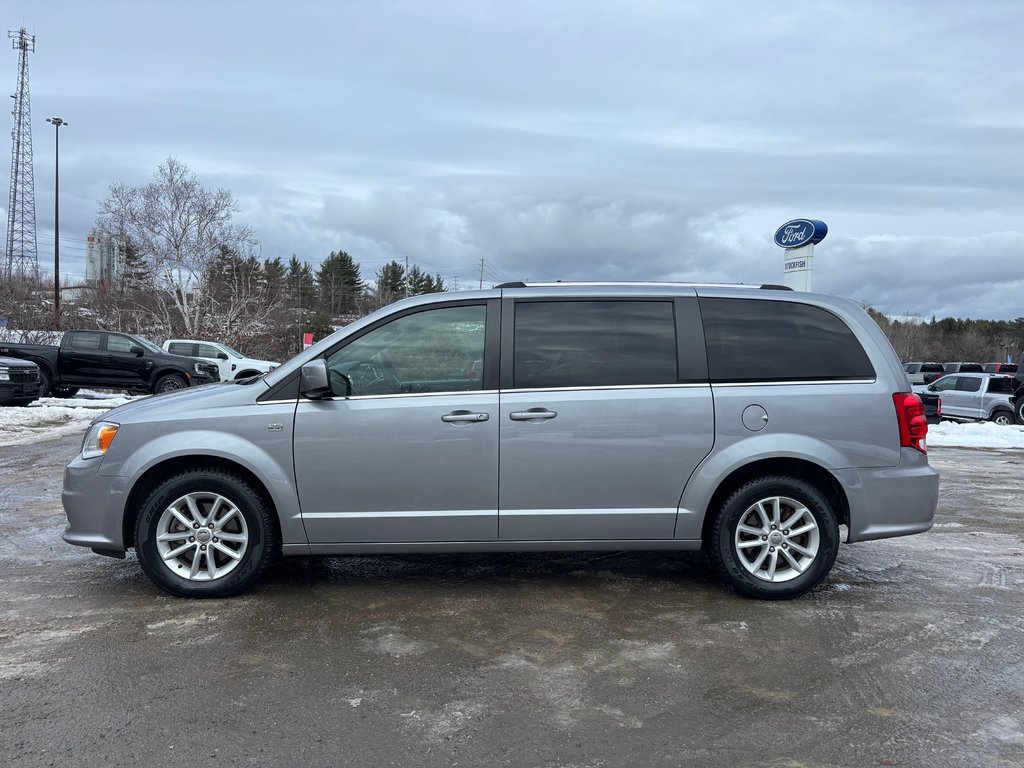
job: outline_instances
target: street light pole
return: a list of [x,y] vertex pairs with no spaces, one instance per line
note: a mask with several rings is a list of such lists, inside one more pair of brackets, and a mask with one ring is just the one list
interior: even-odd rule
[[55,195],[54,208],[55,212],[54,227],[54,261],[55,265],[54,286],[55,320],[57,331],[60,327],[60,282],[59,259],[59,128],[69,124],[60,117],[47,118],[47,122],[53,124],[55,128]]

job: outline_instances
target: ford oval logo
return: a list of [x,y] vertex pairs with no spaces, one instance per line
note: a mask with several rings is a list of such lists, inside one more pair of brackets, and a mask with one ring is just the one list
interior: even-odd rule
[[827,225],[820,220],[796,219],[783,224],[776,232],[774,236],[774,243],[783,248],[796,248],[811,244],[817,244],[824,239],[828,231]]

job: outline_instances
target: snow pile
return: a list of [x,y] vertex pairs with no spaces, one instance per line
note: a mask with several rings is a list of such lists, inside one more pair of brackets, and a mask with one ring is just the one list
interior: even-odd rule
[[939,424],[929,426],[927,437],[928,448],[941,446],[958,447],[1000,449],[1024,449],[1024,426],[1003,426],[988,422],[960,423],[945,421]]
[[28,443],[42,437],[51,437],[83,430],[96,416],[108,410],[138,398],[125,396],[121,394],[110,394],[83,390],[74,398],[42,398],[25,407],[0,407],[0,445],[14,445]]

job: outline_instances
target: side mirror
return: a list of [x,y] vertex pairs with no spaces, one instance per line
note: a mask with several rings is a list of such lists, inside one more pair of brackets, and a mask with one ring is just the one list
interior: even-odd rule
[[134,354],[138,357],[141,357],[145,355],[145,350],[143,347],[136,345],[132,345],[129,351]]
[[228,360],[229,358],[227,354],[223,352],[218,352],[217,356],[217,359],[222,360]]
[[936,388],[934,383],[928,385],[927,388],[928,391],[932,392],[936,391]]
[[318,400],[333,394],[330,382],[330,373],[326,361],[322,358],[308,362],[301,367],[300,374],[299,390],[301,395],[309,399]]

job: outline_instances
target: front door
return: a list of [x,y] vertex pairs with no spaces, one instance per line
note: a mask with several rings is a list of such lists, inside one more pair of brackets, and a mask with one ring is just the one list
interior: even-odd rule
[[106,370],[106,376],[111,383],[111,388],[118,388],[123,387],[128,389],[148,386],[148,372],[153,362],[144,355],[138,355],[131,351],[132,347],[138,347],[137,342],[132,338],[120,334],[108,333],[106,339],[106,349],[104,357],[104,363]]
[[513,351],[503,350],[501,407],[499,527],[501,540],[545,541],[673,538],[679,500],[690,474],[712,449],[714,429],[713,399],[707,382],[702,333],[695,300],[517,301],[514,305]]
[[487,303],[455,303],[419,309],[381,323],[326,355],[335,396],[319,401],[299,400],[295,417],[294,462],[302,516],[310,543],[485,541],[497,539],[498,428],[497,359],[487,353],[488,325],[497,325],[497,302]]

